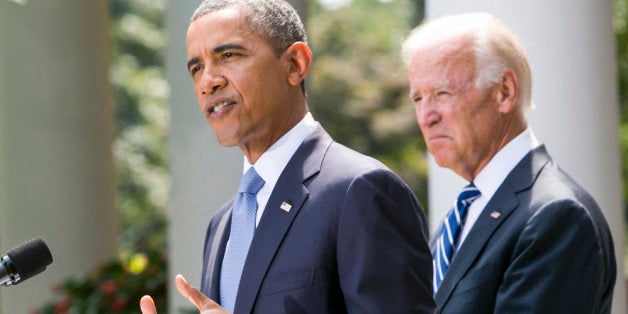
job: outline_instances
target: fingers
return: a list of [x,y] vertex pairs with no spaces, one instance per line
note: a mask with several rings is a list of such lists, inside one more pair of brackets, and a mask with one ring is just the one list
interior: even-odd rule
[[140,302],[140,306],[142,314],[157,314],[156,308],[153,300],[150,296],[146,295],[141,298]]
[[229,313],[222,308],[215,302],[198,290],[191,285],[179,274],[175,277],[175,282],[178,292],[186,298],[198,308],[201,313],[221,313]]

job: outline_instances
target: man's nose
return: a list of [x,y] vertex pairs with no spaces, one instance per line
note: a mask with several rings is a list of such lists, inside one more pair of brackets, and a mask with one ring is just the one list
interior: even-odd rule
[[225,76],[218,72],[209,68],[206,68],[202,75],[201,84],[202,94],[213,94],[227,84],[227,79],[226,81]]
[[420,127],[428,127],[436,123],[440,120],[440,116],[434,105],[427,101],[415,105],[416,114],[417,118],[417,122]]

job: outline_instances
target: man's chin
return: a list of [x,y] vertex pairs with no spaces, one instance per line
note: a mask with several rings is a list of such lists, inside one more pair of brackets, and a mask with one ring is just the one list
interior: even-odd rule
[[451,166],[451,158],[447,154],[441,153],[435,152],[437,153],[432,153],[432,155],[437,165],[444,168],[450,168]]
[[225,147],[233,147],[238,145],[238,141],[233,138],[235,137],[231,136],[221,136],[217,134],[216,135],[216,139],[219,145]]

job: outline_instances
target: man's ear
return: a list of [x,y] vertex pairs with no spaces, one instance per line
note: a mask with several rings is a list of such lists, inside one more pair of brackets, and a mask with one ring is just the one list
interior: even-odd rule
[[511,69],[507,69],[503,71],[501,80],[498,84],[497,96],[496,99],[499,104],[499,111],[502,113],[508,113],[512,111],[516,106],[517,101],[519,96],[519,86],[517,78],[515,73]]
[[312,54],[310,49],[305,43],[301,42],[295,42],[289,47],[287,49],[285,53],[288,61],[288,80],[291,85],[299,85],[305,78],[309,72],[311,67],[312,59]]

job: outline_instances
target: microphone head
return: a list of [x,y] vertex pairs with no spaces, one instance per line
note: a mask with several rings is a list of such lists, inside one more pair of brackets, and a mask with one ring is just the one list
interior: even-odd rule
[[16,273],[20,275],[20,280],[13,284],[17,284],[38,274],[44,271],[48,265],[52,263],[53,259],[50,251],[45,242],[41,239],[32,239],[8,251],[6,255],[10,258]]

